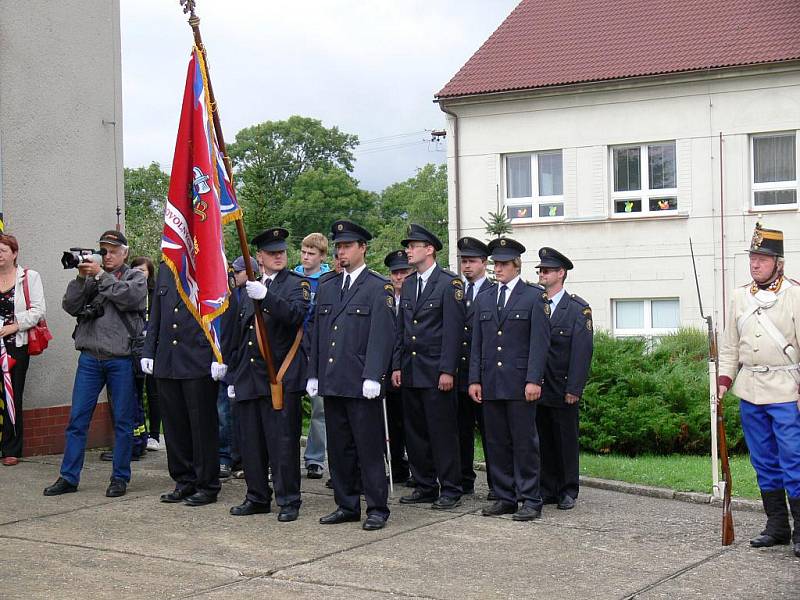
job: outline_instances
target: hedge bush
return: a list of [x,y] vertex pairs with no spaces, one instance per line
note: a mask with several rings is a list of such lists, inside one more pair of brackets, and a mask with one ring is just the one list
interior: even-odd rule
[[[580,442],[583,450],[599,453],[644,454],[699,454],[710,452],[711,427],[708,394],[707,339],[704,330],[683,329],[676,333],[665,336],[651,349],[647,341],[636,338],[615,338],[604,332],[595,333],[591,374],[583,396],[580,417]],[[725,399],[724,413],[730,453],[746,451],[739,418],[738,399],[730,393]]]

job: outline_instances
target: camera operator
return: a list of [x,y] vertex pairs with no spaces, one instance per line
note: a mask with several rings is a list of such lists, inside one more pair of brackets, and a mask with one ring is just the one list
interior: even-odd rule
[[69,283],[62,301],[62,308],[78,320],[73,336],[76,349],[80,352],[73,390],[70,418],[65,434],[65,450],[58,480],[44,490],[44,495],[53,496],[77,491],[84,458],[88,429],[100,392],[107,385],[113,409],[115,436],[112,477],[105,496],[115,497],[124,495],[131,475],[130,463],[133,441],[133,428],[137,402],[131,353],[131,341],[143,328],[141,313],[145,310],[147,291],[146,277],[141,271],[129,268],[125,263],[128,253],[127,239],[120,231],[108,230],[99,239],[100,248],[105,251],[101,265],[90,258],[79,263],[77,278]]

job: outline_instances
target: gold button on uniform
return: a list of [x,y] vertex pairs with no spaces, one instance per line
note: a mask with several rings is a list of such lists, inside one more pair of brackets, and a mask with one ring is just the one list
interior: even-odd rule
[[253,363],[255,362],[255,359],[254,358],[250,358],[250,362]]
[[178,341],[177,340],[173,340],[172,343],[173,345],[177,345],[178,343]]
[[329,358],[328,362],[331,363],[333,362],[333,358]]
[[414,325],[418,324],[418,322],[415,318],[415,320],[413,320],[413,324],[416,324]]
[[333,329],[336,330],[338,330],[338,325],[334,325]]
[[173,323],[172,326],[173,329],[177,329],[178,325],[175,323]]
[[497,334],[499,336],[500,336],[504,333],[502,331],[498,331]]
[[174,313],[177,313],[179,310],[176,306],[174,309]]
[[498,360],[497,365],[498,367],[502,367],[502,365],[503,363],[499,361]]
[[416,336],[411,335],[413,336],[411,336],[412,341],[416,341]]
[[502,351],[502,346],[498,346],[497,349],[497,351]]
[[252,341],[248,341],[248,346],[252,346],[253,344],[253,342]]
[[411,352],[412,356],[416,356],[417,353],[414,351]]

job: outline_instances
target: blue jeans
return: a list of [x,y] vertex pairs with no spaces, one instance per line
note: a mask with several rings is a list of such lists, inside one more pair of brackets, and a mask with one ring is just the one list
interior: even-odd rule
[[113,415],[115,438],[113,453],[113,466],[112,477],[129,482],[131,477],[130,465],[133,443],[133,432],[137,403],[132,362],[130,357],[102,360],[96,359],[86,352],[81,352],[75,377],[69,423],[65,432],[66,443],[61,468],[61,476],[72,485],[78,485],[84,461],[88,429],[100,393],[104,386],[108,386]]
[[756,405],[740,400],[740,413],[743,431],[750,454],[751,463],[756,471],[759,488],[763,491],[772,491],[785,489],[791,498],[800,498],[800,411],[796,402]]
[[326,450],[326,432],[324,406],[322,397],[318,396],[310,397],[311,403],[311,418],[304,458],[306,469],[311,465],[324,466]]

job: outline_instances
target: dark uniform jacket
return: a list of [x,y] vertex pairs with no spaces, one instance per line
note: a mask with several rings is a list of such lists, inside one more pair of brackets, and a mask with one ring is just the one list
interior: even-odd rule
[[460,352],[465,322],[465,312],[463,283],[457,275],[441,268],[437,265],[432,272],[420,298],[416,299],[418,275],[409,275],[403,283],[398,314],[397,334],[392,363],[393,370],[401,370],[403,387],[424,388],[437,387],[441,372],[455,376],[460,362]]
[[550,348],[545,373],[545,378],[540,403],[546,406],[567,406],[564,399],[566,392],[581,397],[587,380],[593,351],[593,330],[591,310],[587,302],[578,296],[565,293],[553,311],[550,321]]
[[[276,274],[266,296],[257,303],[266,327],[275,371],[279,370],[307,314],[310,297],[310,285],[301,275],[285,269]],[[235,399],[239,401],[271,396],[267,367],[260,352],[256,335],[255,312],[256,303],[248,296],[243,287],[240,293],[236,323],[231,328],[230,355],[228,367],[230,373],[226,379],[235,388]],[[298,351],[285,374],[283,381],[285,392],[299,392],[305,389],[305,359],[302,352]]]
[[545,299],[546,295],[541,287],[519,280],[508,297],[504,309],[497,311],[497,292],[481,294],[476,299],[469,378],[470,383],[481,383],[483,400],[509,400],[524,399],[526,383],[541,384],[545,369],[550,333],[548,320],[549,308]]
[[468,303],[466,299],[466,291],[469,284],[465,284],[465,321],[463,329],[464,332],[461,344],[459,368],[459,375],[458,388],[460,392],[467,392],[469,383],[469,371],[473,325],[476,302],[479,294],[488,293],[492,293],[497,294],[497,288],[495,283],[486,278],[479,288],[475,289],[473,301]]
[[317,292],[315,322],[312,332],[308,378],[318,378],[319,396],[362,398],[363,380],[368,379],[385,383],[385,375],[391,360],[394,326],[394,297],[391,284],[382,276],[365,268],[351,284],[344,297],[340,300],[344,273],[321,280]]
[[143,357],[154,359],[153,374],[154,378],[177,379],[195,379],[210,376],[210,365],[215,359],[209,342],[199,323],[189,311],[178,293],[173,274],[165,264],[161,263],[159,269],[148,321],[143,352]]

